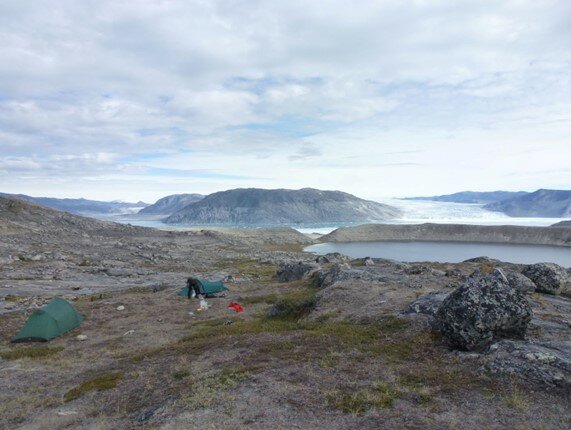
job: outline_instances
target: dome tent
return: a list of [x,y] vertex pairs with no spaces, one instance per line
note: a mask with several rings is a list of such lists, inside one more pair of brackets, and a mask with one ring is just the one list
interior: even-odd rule
[[63,299],[55,298],[49,303],[31,315],[19,332],[12,340],[12,342],[39,341],[48,341],[69,331],[79,326],[82,322],[83,318],[73,307],[70,303]]
[[[228,288],[224,285],[222,281],[210,281],[202,279],[195,278],[199,285],[200,294],[204,295],[206,297],[210,297],[217,293],[224,291],[228,291]],[[189,287],[187,286],[180,290],[178,295],[184,297],[188,297]]]

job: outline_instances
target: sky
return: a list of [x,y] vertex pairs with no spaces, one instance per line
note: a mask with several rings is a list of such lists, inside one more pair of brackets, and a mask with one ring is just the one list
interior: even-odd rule
[[171,0],[0,0],[0,192],[45,196],[152,202],[166,195],[178,193],[207,193],[234,188],[315,188],[345,191],[368,199],[453,193],[458,191],[571,189],[571,1],[516,0],[508,1],[377,0],[373,1]]

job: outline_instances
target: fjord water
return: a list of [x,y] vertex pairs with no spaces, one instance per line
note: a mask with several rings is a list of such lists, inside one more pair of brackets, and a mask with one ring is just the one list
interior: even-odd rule
[[313,245],[304,249],[307,251],[322,255],[331,252],[337,252],[355,258],[371,257],[376,258],[384,258],[408,262],[444,262],[455,263],[479,256],[486,256],[506,262],[522,264],[531,264],[541,262],[550,262],[558,264],[564,267],[571,267],[571,248],[550,246],[482,243],[430,242],[406,242],[365,242],[343,243],[325,243]]

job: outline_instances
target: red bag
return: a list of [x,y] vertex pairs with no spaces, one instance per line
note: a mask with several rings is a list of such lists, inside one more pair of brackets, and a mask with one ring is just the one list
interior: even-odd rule
[[231,302],[228,306],[228,308],[232,309],[236,312],[238,313],[244,311],[244,309],[239,303],[235,302]]

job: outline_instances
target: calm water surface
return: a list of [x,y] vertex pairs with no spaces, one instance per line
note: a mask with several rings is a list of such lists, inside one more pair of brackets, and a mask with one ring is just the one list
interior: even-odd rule
[[356,242],[354,243],[326,243],[309,246],[304,250],[318,254],[324,254],[332,252],[338,252],[354,258],[361,258],[369,256],[375,258],[384,258],[412,262],[426,261],[455,263],[479,256],[486,256],[506,262],[529,264],[540,262],[552,262],[565,267],[571,267],[571,248],[565,247],[530,245],[498,244],[442,242]]

